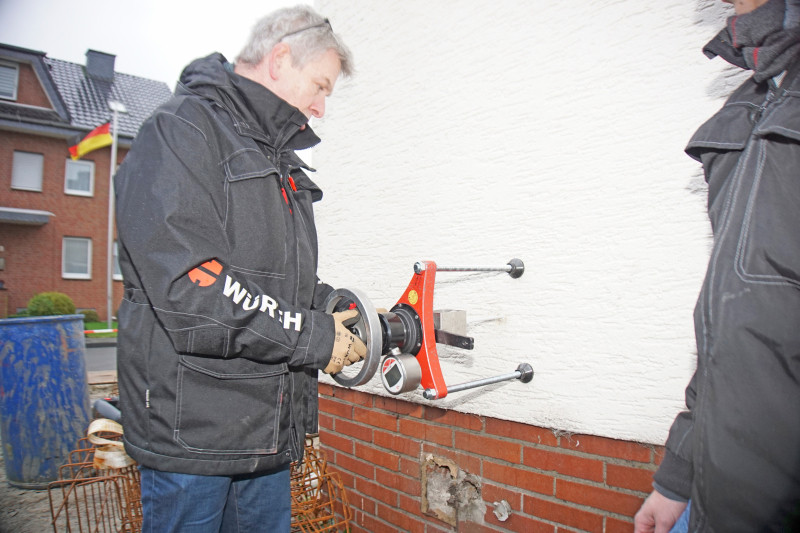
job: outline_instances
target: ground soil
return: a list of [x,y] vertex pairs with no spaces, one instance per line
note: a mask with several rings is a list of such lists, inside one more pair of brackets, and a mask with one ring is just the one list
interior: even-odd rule
[[[22,489],[12,486],[7,482],[5,466],[2,456],[0,456],[0,533],[46,533],[52,531],[50,505],[47,490],[30,490]],[[116,386],[111,384],[90,385],[90,399],[92,403],[96,399],[116,394]]]

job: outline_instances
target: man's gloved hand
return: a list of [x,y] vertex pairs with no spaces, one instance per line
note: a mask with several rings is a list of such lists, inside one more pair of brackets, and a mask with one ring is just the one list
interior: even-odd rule
[[356,335],[347,329],[345,323],[353,323],[359,315],[357,308],[356,309],[333,313],[335,332],[335,338],[331,358],[324,370],[325,373],[332,374],[340,372],[344,366],[348,366],[363,359],[366,355],[367,351],[366,347],[362,340]]

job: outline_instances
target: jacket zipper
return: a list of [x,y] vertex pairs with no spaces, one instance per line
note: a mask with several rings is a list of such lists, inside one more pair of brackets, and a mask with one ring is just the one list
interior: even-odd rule
[[768,91],[765,99],[752,118],[753,122],[753,130],[763,116],[766,110],[776,99],[777,94],[777,90],[771,86],[772,84],[770,83],[770,87]]
[[[281,181],[281,189],[282,195],[289,209],[290,214],[293,214],[293,211],[289,201],[289,197],[288,197],[283,178]],[[295,193],[297,190],[295,183],[291,175],[288,175],[288,184]]]

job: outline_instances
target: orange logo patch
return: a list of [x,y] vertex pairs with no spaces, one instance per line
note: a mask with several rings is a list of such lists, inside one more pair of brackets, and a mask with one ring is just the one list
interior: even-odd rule
[[202,287],[207,287],[213,285],[218,278],[216,277],[222,272],[222,265],[215,260],[211,260],[200,265],[189,272],[188,276],[192,282]]

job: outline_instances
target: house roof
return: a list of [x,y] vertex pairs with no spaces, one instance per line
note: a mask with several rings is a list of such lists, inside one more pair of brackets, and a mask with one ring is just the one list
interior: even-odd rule
[[107,105],[109,101],[121,102],[128,112],[119,114],[118,132],[120,136],[134,137],[144,120],[161,104],[171,97],[171,93],[166,83],[131,75],[115,72],[111,80],[87,75],[87,68],[82,65],[61,60],[45,57],[44,61],[67,108],[70,118],[70,124],[87,132],[111,120],[112,112]]
[[108,104],[112,100],[122,103],[127,111],[118,115],[118,134],[121,145],[129,145],[143,122],[157,107],[171,97],[171,92],[166,83],[132,75],[116,72],[114,66],[115,56],[92,50],[87,51],[87,66],[48,57],[45,53],[0,43],[0,57],[31,64],[52,104],[53,109],[20,104],[8,101],[0,101],[0,128],[10,128],[20,131],[30,131],[52,136],[68,138],[77,134],[82,136],[98,126],[110,121],[113,116]]

